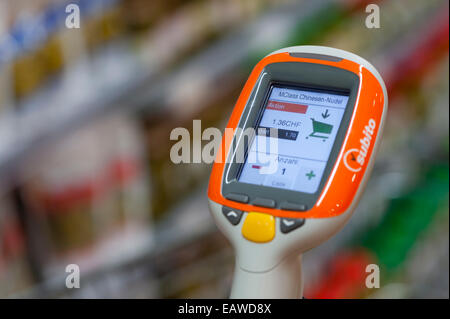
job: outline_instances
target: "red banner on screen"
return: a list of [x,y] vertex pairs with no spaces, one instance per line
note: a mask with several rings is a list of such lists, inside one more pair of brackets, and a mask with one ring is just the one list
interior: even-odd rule
[[285,102],[273,101],[269,100],[268,102],[267,109],[282,111],[305,114],[307,110],[308,106],[299,104]]

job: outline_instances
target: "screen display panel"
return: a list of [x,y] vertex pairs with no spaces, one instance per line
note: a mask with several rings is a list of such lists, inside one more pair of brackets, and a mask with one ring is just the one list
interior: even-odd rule
[[281,86],[273,84],[270,88],[270,92],[256,128],[256,133],[251,143],[238,177],[239,182],[285,189],[312,194],[317,191],[338,132],[349,98],[349,93],[331,90]]

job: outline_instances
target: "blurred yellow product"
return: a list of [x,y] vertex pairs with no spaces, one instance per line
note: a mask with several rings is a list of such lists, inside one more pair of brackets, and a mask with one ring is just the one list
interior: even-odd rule
[[21,56],[15,61],[13,63],[13,67],[14,89],[16,98],[22,98],[28,95],[38,88],[38,87],[43,81],[46,75],[46,66],[43,60],[34,52],[27,52]]
[[143,0],[127,0],[121,2],[121,8],[123,15],[122,19],[128,29],[137,32],[142,32],[153,26],[157,21],[161,20],[184,4],[187,1],[179,0],[155,0],[151,1]]
[[42,47],[38,49],[37,54],[43,62],[45,66],[47,76],[48,75],[52,75],[61,70],[63,66],[63,58],[61,44],[60,40],[56,35],[52,35],[48,40]]
[[80,29],[83,34],[87,48],[91,51],[97,48],[106,42],[111,40],[120,35],[124,31],[123,23],[120,10],[117,8],[113,8],[107,10],[103,12],[98,16],[91,17],[87,20],[83,22],[83,28]]
[[42,86],[49,77],[62,69],[63,63],[62,49],[60,40],[57,36],[53,35],[48,40],[35,50],[26,53],[13,62],[14,82],[15,92],[16,98],[22,98],[28,96],[33,93]]
[[54,211],[50,208],[47,216],[50,228],[52,239],[54,246],[58,252],[68,252],[72,250],[83,248],[88,246],[94,242],[96,234],[96,230],[92,218],[90,205],[93,204],[88,201],[83,204],[81,203],[76,206],[72,206],[66,210]]

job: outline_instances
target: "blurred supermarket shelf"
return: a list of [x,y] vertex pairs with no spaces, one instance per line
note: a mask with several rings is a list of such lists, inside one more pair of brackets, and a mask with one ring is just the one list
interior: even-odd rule
[[[153,231],[138,231],[131,229],[124,233],[119,234],[121,238],[111,238],[107,240],[107,245],[98,246],[94,251],[90,251],[88,256],[75,259],[80,267],[80,272],[83,280],[89,283],[86,288],[90,292],[100,289],[106,278],[116,277],[120,278],[127,277],[126,273],[130,272],[132,277],[133,273],[129,268],[143,269],[147,276],[152,273],[157,260],[162,258],[168,252],[178,250],[181,246],[198,241],[217,232],[211,218],[206,218],[208,214],[207,203],[204,199],[207,187],[203,186],[191,197],[181,203],[170,212],[166,216]],[[51,297],[63,295],[68,293],[65,283],[66,275],[65,268],[70,262],[71,258],[67,260],[60,260],[57,265],[53,265],[48,271],[49,275],[45,281],[29,290],[17,294],[16,297],[41,297],[46,296]]]
[[[151,53],[152,47],[143,47],[137,57],[134,47],[127,40],[111,44],[87,60],[80,61],[66,72],[59,81],[41,90],[26,100],[21,102],[20,111],[14,111],[0,117],[0,175],[11,171],[29,151],[38,149],[41,145],[64,135],[84,122],[94,119],[105,112],[115,108],[122,108],[126,104],[126,111],[131,111],[137,107],[146,107],[154,101],[167,101],[167,105],[176,105],[180,102],[192,97],[192,91],[207,91],[211,83],[216,83],[216,79],[230,70],[237,70],[251,53],[267,46],[270,33],[289,35],[290,30],[297,21],[326,5],[329,1],[321,0],[308,4],[303,3],[283,8],[278,8],[232,33],[184,63],[176,70],[168,74],[161,75],[160,68],[155,62],[164,58]],[[268,47],[277,47],[287,39],[274,36]],[[196,99],[205,99],[202,95]]]
[[[86,65],[87,61],[82,61],[65,75],[63,80],[56,85],[41,91],[22,104],[20,112],[14,112],[0,118],[1,148],[0,152],[1,174],[10,171],[20,157],[26,155],[29,150],[36,150],[42,145],[62,136],[77,127],[83,122],[94,119],[108,109],[120,107],[130,94],[144,83],[148,83],[148,78],[140,72],[138,66],[130,58],[129,53],[115,46],[109,53],[103,53]],[[92,71],[85,73],[86,67]],[[79,82],[85,85],[80,89]],[[80,81],[79,77],[87,77]],[[110,59],[104,56],[110,54]]]
[[[402,196],[421,181],[424,168],[448,159],[448,2],[410,0],[408,12],[404,12],[404,3],[381,1],[383,32],[362,28],[365,15],[363,1],[331,1],[321,0],[284,3],[266,7],[239,23],[229,17],[227,30],[195,50],[182,45],[191,38],[185,33],[172,42],[164,38],[177,32],[166,26],[183,23],[192,3],[177,9],[182,13],[177,13],[144,33],[139,40],[127,38],[114,39],[92,53],[79,59],[48,85],[22,100],[19,105],[8,106],[0,115],[0,195],[14,184],[32,181],[28,168],[36,164],[34,153],[44,152],[59,142],[67,143],[68,136],[111,113],[125,114],[139,121],[168,122],[167,126],[176,125],[188,126],[205,108],[214,111],[218,100],[231,107],[237,93],[255,61],[274,49],[288,45],[316,43],[344,48],[364,56],[380,70],[388,86],[391,107],[383,141],[373,173],[359,207],[345,229],[329,242],[305,254],[306,291],[322,282],[329,272],[329,262],[360,241],[359,237],[380,223],[388,212],[392,200]],[[167,142],[159,139],[168,132],[150,126],[146,143],[155,143],[155,148],[149,147],[150,165],[156,165],[149,177],[156,185],[154,192],[159,190],[167,179],[177,180],[176,191],[180,198],[160,197],[167,202],[158,209],[163,213],[150,210],[153,220],[142,227],[130,224],[122,231],[105,238],[83,253],[60,258],[44,267],[44,278],[14,295],[18,297],[106,297],[110,298],[123,297],[227,297],[233,263],[230,247],[216,229],[208,215],[205,176],[198,173],[200,183],[192,186],[187,181],[194,170],[208,171],[208,167],[192,165],[188,168],[167,168],[165,153],[154,154],[167,146]],[[414,248],[402,269],[408,274],[404,279],[396,277],[371,297],[424,297],[434,295],[426,286],[428,282],[436,282],[435,296],[448,295],[448,289],[439,284],[439,279],[448,268],[448,247],[443,244],[442,237],[448,242],[448,217],[438,220],[447,230],[434,226],[415,240],[423,243]],[[65,286],[65,265],[74,261],[80,264],[83,284],[81,289],[69,291]],[[162,171],[159,182],[153,171]],[[426,258],[429,262],[422,266],[421,258]],[[224,125],[216,121],[213,125]]]
[[[0,117],[0,174],[11,173],[25,155],[44,144],[59,138],[86,121],[92,120],[106,111],[118,110],[132,111],[138,108],[146,108],[150,105],[165,105],[179,114],[192,114],[194,108],[205,103],[208,99],[207,92],[216,88],[221,79],[233,72],[238,76],[243,73],[242,67],[248,58],[259,52],[269,53],[271,48],[276,48],[287,44],[297,23],[319,12],[330,5],[331,1],[324,0],[297,4],[275,9],[257,20],[227,35],[187,61],[175,70],[168,74],[161,75],[159,68],[142,61],[148,56],[138,60],[132,46],[125,41],[110,44],[88,60],[80,61],[63,75],[60,81],[40,91],[21,103],[19,111],[15,111]],[[436,45],[442,45],[443,38],[441,34],[445,28],[444,20],[448,22],[448,15],[435,5],[427,10],[441,12],[435,24],[429,25],[429,17],[422,22],[416,23],[414,29],[425,34],[419,37],[408,35],[404,40],[395,36],[395,43],[390,47],[384,47],[376,52],[371,52],[369,56],[387,77],[386,83],[400,81],[398,69],[403,69],[411,51],[416,52],[424,49],[434,53],[430,40],[437,38],[441,42]],[[150,49],[143,47],[141,54],[151,53]],[[150,55],[153,63],[160,58]],[[178,105],[185,105],[181,110]]]

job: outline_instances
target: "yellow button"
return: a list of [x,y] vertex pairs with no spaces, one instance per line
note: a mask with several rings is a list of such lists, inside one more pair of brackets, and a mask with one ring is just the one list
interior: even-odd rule
[[249,212],[244,222],[242,229],[242,233],[244,237],[248,240],[259,243],[269,242],[274,238],[275,234],[275,218],[272,216],[267,214],[255,212]]

